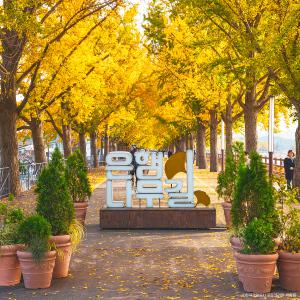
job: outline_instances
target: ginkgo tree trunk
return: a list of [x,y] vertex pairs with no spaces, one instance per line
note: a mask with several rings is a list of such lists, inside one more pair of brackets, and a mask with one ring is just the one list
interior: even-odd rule
[[82,155],[84,159],[85,164],[87,163],[87,159],[86,146],[86,141],[85,132],[82,130],[80,130],[78,134],[79,136],[79,148]]
[[99,163],[97,149],[97,133],[95,131],[91,131],[90,134],[90,149],[91,153],[90,154],[92,161],[92,166],[95,168],[99,167]]
[[[1,77],[0,125],[0,132],[1,152],[0,167],[6,167],[10,168],[10,179],[12,191],[15,193],[19,191],[18,149],[18,143],[16,133],[16,124],[18,116],[18,107],[16,99],[17,89],[17,75],[18,67],[26,42],[26,38],[25,34],[20,36],[16,30],[4,28],[1,33],[2,50]],[[7,7],[8,3],[6,1],[3,8]]]
[[36,118],[33,118],[30,123],[30,128],[32,136],[33,145],[34,149],[35,162],[38,163],[43,163],[47,161],[46,155],[44,138],[42,121]]
[[197,117],[196,122],[197,120],[196,139],[196,157],[197,165],[199,169],[205,169],[207,168],[206,151],[206,127],[203,123],[201,119]]
[[[236,95],[232,102],[233,95],[229,94],[228,95],[226,99],[226,104],[225,109],[226,110],[221,113],[221,116],[224,122],[225,126],[225,145],[226,153],[230,153],[230,151],[232,147],[233,139],[233,125],[237,120],[241,118],[243,114],[243,110],[241,110],[239,105],[238,104],[243,95],[243,91],[242,93],[241,91],[237,97]],[[239,109],[236,108],[239,107]]]
[[218,158],[217,149],[218,129],[218,117],[216,109],[211,109],[209,113],[210,113],[210,119],[209,123],[210,131],[210,171],[213,172],[217,172],[218,170]]

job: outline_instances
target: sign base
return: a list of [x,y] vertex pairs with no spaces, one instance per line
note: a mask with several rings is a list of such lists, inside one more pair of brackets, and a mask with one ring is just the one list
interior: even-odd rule
[[103,229],[207,229],[216,227],[216,208],[105,208],[100,210],[100,228]]

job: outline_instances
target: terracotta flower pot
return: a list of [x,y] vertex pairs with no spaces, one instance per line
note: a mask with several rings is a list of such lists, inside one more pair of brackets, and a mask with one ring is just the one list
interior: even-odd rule
[[226,227],[229,228],[232,226],[231,215],[231,210],[232,204],[227,202],[223,202],[222,204],[221,202],[224,212],[225,219],[226,225]]
[[56,251],[50,251],[46,253],[44,258],[37,262],[33,258],[30,252],[17,251],[17,255],[19,259],[24,281],[25,288],[31,289],[46,288],[50,287],[51,283],[53,270],[55,262],[56,255]]
[[62,235],[58,236],[51,236],[50,241],[54,243],[56,247],[57,253],[54,270],[53,271],[53,278],[58,278],[67,277],[69,272],[69,268],[72,251],[70,236],[68,235]]
[[275,243],[277,247],[281,246],[282,242],[281,238],[279,237],[275,238],[273,240]]
[[243,244],[241,240],[238,237],[232,236],[231,235],[230,240],[231,246],[234,252],[240,252],[238,251],[242,250],[243,246]]
[[[231,245],[233,252],[233,253],[238,252],[241,250],[242,250],[243,246],[242,242],[238,237],[232,236],[231,235],[230,240]],[[241,279],[239,272],[238,275],[239,282],[240,281],[242,281],[242,277]]]
[[10,245],[0,246],[0,285],[3,286],[8,286],[15,285],[20,283],[21,275],[21,270],[19,261],[17,255],[17,251],[22,249],[25,246],[21,245],[16,245],[18,244],[14,245]]
[[280,283],[282,287],[284,289],[297,292],[300,291],[300,253],[296,253],[294,254],[287,252],[279,252],[279,258],[277,264],[279,275]]
[[243,254],[236,252],[234,254],[236,261],[238,273],[244,288],[245,292],[260,293],[267,293],[271,291],[272,281],[273,276],[275,269],[276,264],[278,257],[278,253],[266,255],[253,255]]
[[82,223],[84,226],[86,215],[86,214],[88,206],[88,202],[86,201],[82,202],[74,202],[75,213],[76,219]]

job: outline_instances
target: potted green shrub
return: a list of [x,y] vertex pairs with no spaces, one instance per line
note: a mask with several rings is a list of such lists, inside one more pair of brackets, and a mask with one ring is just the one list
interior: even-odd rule
[[21,271],[19,261],[17,257],[17,251],[22,249],[23,245],[19,244],[17,232],[18,225],[21,223],[24,218],[23,212],[21,209],[12,207],[13,208],[8,207],[6,204],[0,203],[0,213],[2,217],[2,223],[0,229],[0,286],[6,286],[15,285],[19,283],[21,278]]
[[239,252],[235,252],[234,254],[236,261],[240,282],[241,281],[246,292],[259,293],[266,293],[271,292],[272,280],[278,257],[278,253],[276,253],[276,245],[273,238],[276,233],[276,228],[274,228],[272,223],[268,220],[263,218],[253,218],[245,227],[242,235],[243,241],[243,249]]
[[33,289],[42,288],[47,288],[51,286],[52,275],[55,263],[56,251],[50,251],[50,244],[49,240],[51,232],[51,226],[45,218],[37,214],[30,216],[23,221],[18,228],[18,235],[21,242],[25,244],[25,249],[22,251],[17,251],[17,255],[19,259],[23,276],[25,288]]
[[225,166],[225,170],[219,173],[218,178],[216,192],[217,190],[218,197],[223,199],[222,205],[224,212],[225,219],[227,228],[230,228],[232,224],[231,217],[231,213],[232,201],[234,193],[234,190],[236,183],[238,171],[239,166],[245,164],[245,159],[243,143],[239,142],[233,143],[232,149],[229,149],[226,154]]
[[275,195],[276,195],[281,208],[280,213],[281,229],[280,233],[279,254],[277,265],[281,287],[294,292],[300,291],[300,211],[292,206],[296,203],[298,203],[299,194],[299,190],[295,188],[292,190],[287,190],[285,187],[285,182],[276,182],[279,183],[279,188],[275,190]]
[[66,178],[70,194],[74,204],[76,219],[84,225],[88,204],[88,199],[91,195],[91,186],[88,177],[88,172],[84,160],[83,156],[79,150],[76,150],[73,154],[68,157],[66,164]]
[[286,217],[290,219],[288,219],[283,230],[282,242],[280,246],[279,257],[277,265],[279,274],[280,283],[283,288],[288,290],[297,292],[300,291],[300,220],[300,214],[298,210],[293,207]]
[[234,235],[231,239],[231,242],[236,251],[240,250],[242,246],[239,236],[243,234],[243,229],[255,218],[259,218],[263,217],[271,222],[275,226],[278,233],[279,233],[279,224],[278,213],[276,209],[276,202],[274,197],[271,183],[267,180],[267,173],[265,167],[259,154],[253,151],[250,155],[250,165],[240,165],[233,197],[231,213],[232,219],[232,224]]
[[47,167],[42,170],[38,179],[36,188],[37,198],[37,205],[36,212],[42,216],[51,224],[52,234],[51,240],[55,245],[58,254],[56,260],[53,276],[55,278],[65,277],[68,275],[70,260],[72,252],[71,237],[70,235],[71,231],[71,226],[74,222],[74,208],[68,188],[65,176],[65,170],[64,161],[60,151],[56,148]]

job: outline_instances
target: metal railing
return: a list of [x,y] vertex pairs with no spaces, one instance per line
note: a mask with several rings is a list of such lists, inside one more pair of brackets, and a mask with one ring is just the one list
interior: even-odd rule
[[36,184],[38,176],[47,163],[45,162],[43,163],[21,163],[19,166],[20,175],[20,179],[21,191],[25,191],[30,189]]
[[10,177],[11,173],[10,172],[10,168],[6,167],[4,168],[0,168],[0,199],[1,199],[8,196],[10,193]]
[[[32,188],[36,183],[41,170],[45,167],[47,163],[21,163],[19,167],[21,191],[26,191]],[[0,168],[0,199],[9,195],[11,191],[11,175],[9,166],[4,168]],[[278,174],[282,174],[284,171],[284,159],[280,158],[273,158],[273,173]],[[89,169],[93,169],[91,157],[87,157],[87,164]],[[262,157],[263,163],[269,166],[269,157]],[[222,159],[221,154],[218,154],[218,160],[220,164]],[[99,166],[105,165],[105,161],[99,161]],[[209,161],[209,154],[207,154],[207,158]]]
[[[94,159],[92,156],[87,156],[86,159],[88,169],[94,169],[94,163],[93,165]],[[105,164],[105,161],[104,160],[100,160],[98,157],[98,163],[99,167],[102,166],[106,165]]]

